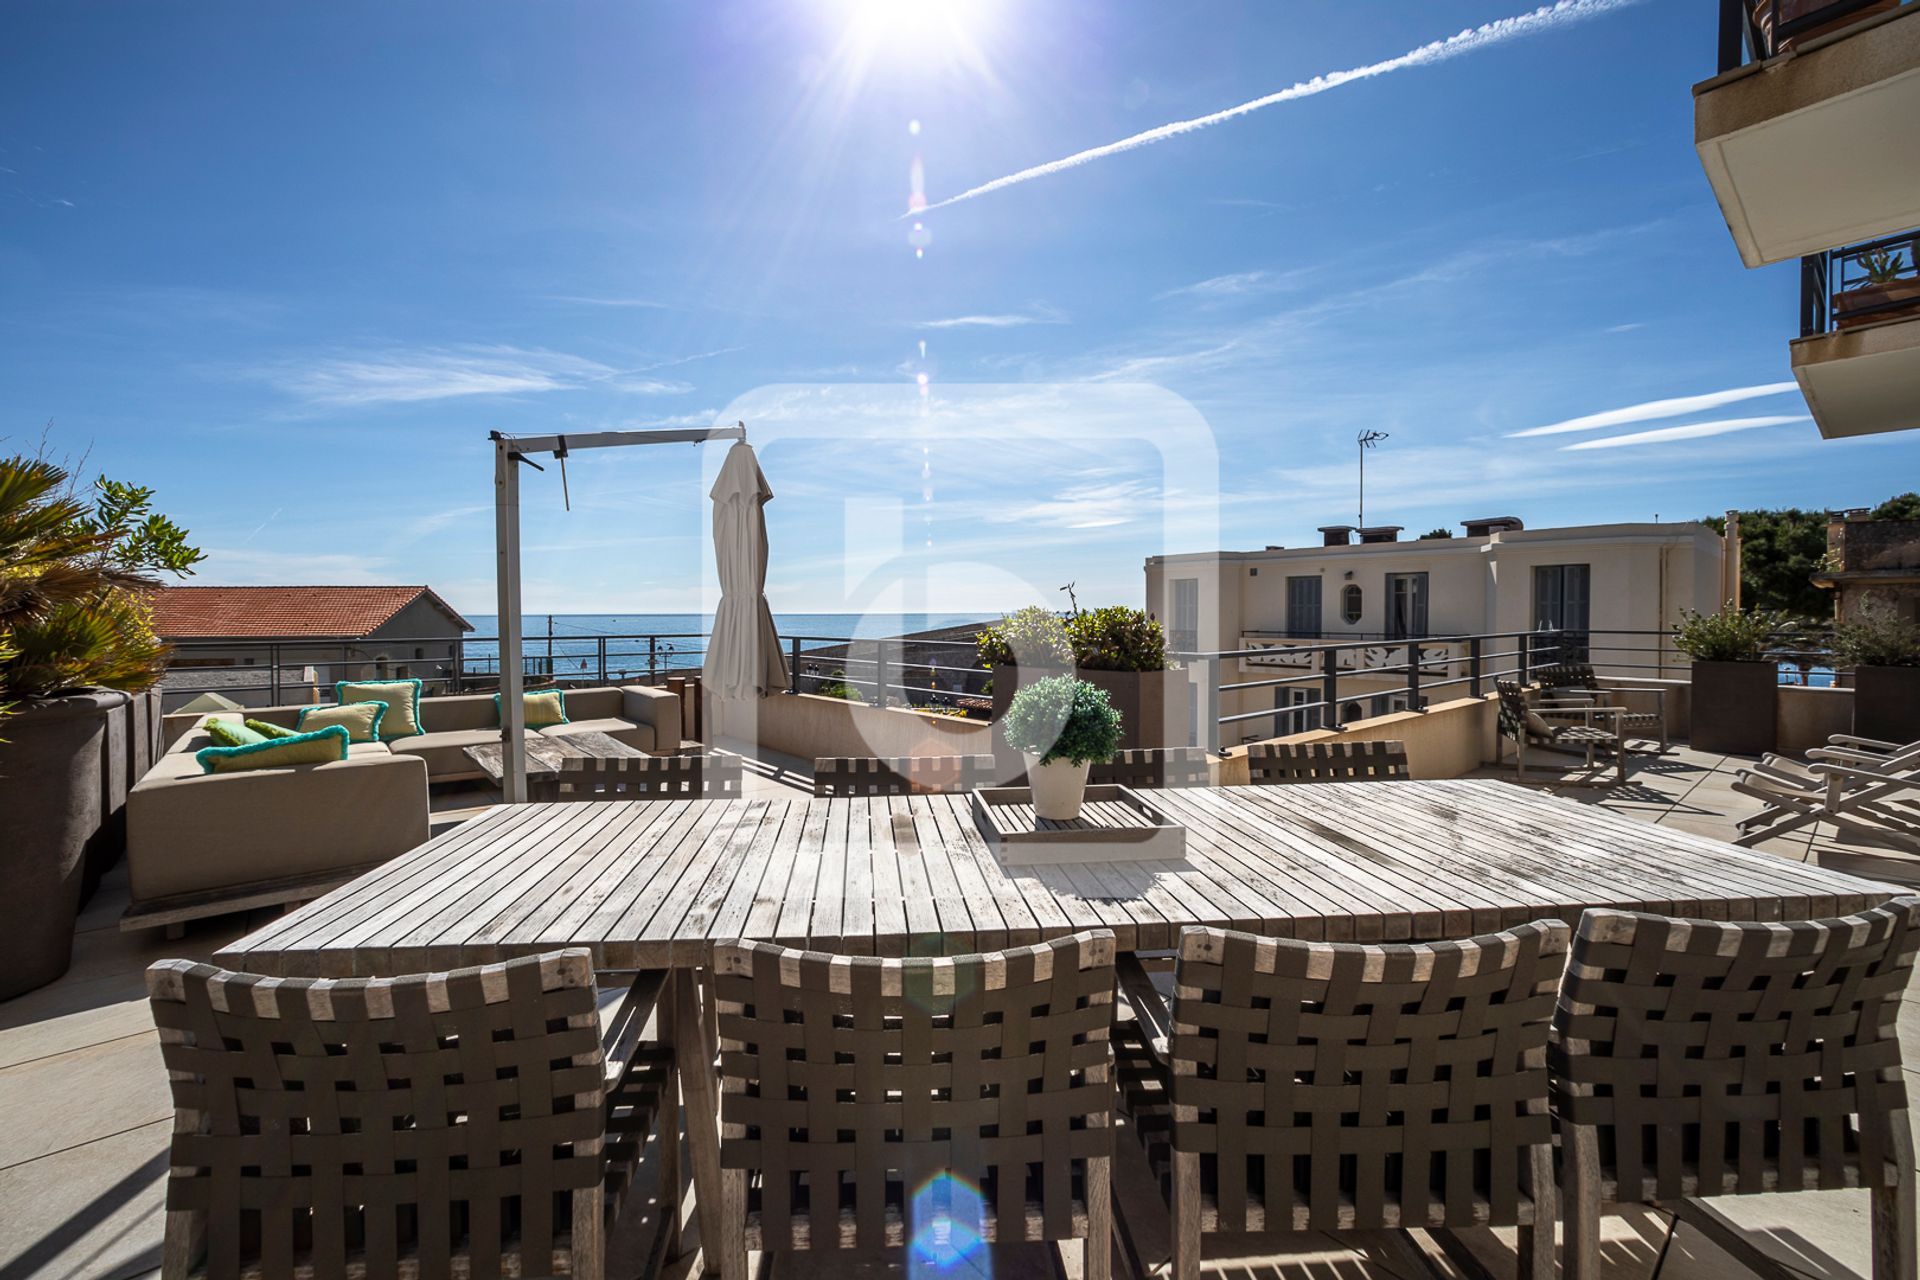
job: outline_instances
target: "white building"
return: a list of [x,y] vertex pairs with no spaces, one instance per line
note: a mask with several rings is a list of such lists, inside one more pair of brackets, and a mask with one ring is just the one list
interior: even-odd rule
[[[1516,517],[1464,521],[1467,536],[1400,541],[1398,528],[1326,527],[1323,546],[1156,556],[1145,561],[1147,610],[1166,626],[1171,649],[1194,654],[1270,647],[1274,654],[1215,663],[1217,685],[1318,672],[1319,655],[1299,653],[1299,642],[1377,642],[1339,655],[1341,722],[1408,708],[1405,673],[1368,677],[1367,668],[1405,663],[1407,639],[1434,638],[1422,651],[1424,681],[1465,675],[1470,645],[1451,638],[1546,629],[1586,634],[1590,660],[1602,674],[1684,679],[1686,662],[1666,639],[1684,609],[1715,612],[1725,598],[1725,549],[1722,538],[1700,523],[1613,524],[1527,531]],[[1317,682],[1220,694],[1219,715],[1230,716],[1317,702],[1323,687]],[[1299,712],[1230,722],[1219,740],[1230,746],[1311,727],[1312,718]],[[1486,670],[1514,664],[1494,656],[1514,642],[1483,643]],[[1435,697],[1465,696],[1466,685],[1443,686]]]

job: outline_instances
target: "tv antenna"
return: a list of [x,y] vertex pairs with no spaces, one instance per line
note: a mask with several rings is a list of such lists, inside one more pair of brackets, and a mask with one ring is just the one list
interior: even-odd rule
[[1364,501],[1364,467],[1367,451],[1378,446],[1379,442],[1389,438],[1389,433],[1373,430],[1361,431],[1357,437],[1359,452],[1359,500],[1358,523],[1361,528],[1365,528]]

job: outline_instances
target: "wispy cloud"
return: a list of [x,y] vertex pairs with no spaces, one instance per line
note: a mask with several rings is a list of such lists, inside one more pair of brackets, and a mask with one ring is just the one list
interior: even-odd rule
[[1283,272],[1256,270],[1219,275],[1167,290],[1155,296],[1159,300],[1180,297],[1191,297],[1203,300],[1213,300],[1273,292],[1290,287],[1312,272],[1313,268],[1302,268]]
[[1768,415],[1715,420],[1681,425],[1580,442],[1560,447],[1562,452],[1603,449],[1663,443],[1708,437],[1784,424],[1811,421],[1808,415]]
[[1796,382],[1789,381],[1736,388],[1710,393],[1651,401],[1566,420],[1553,424],[1507,433],[1511,439],[1593,431],[1630,423],[1674,417],[1710,410],[1741,401],[1781,394],[1797,390]]
[[681,394],[693,389],[689,383],[645,376],[647,370],[685,361],[668,361],[634,370],[617,369],[597,361],[560,352],[498,345],[394,350],[324,356],[307,360],[286,360],[246,369],[243,375],[265,382],[315,406],[346,407],[428,402],[469,396],[535,394],[599,385],[634,394]]
[[1627,322],[1606,327],[1604,332],[1608,334],[1622,334],[1640,329],[1645,327],[1644,322]]
[[393,581],[392,574],[384,557],[333,553],[306,553],[208,547],[206,562],[197,569],[196,580],[210,584],[237,585],[299,583],[334,585],[363,585]]
[[1025,311],[1010,313],[972,314],[916,322],[915,328],[935,330],[966,328],[1002,328],[1041,324],[1065,324],[1068,318],[1062,313],[1050,307],[1036,307]]
[[1216,125],[1279,104],[1310,97],[1347,84],[1384,75],[1402,69],[1442,62],[1502,43],[1610,12],[1638,0],[1560,0],[1527,13],[1491,22],[1430,43],[1393,58],[1360,67],[1325,74],[1268,95],[1214,113],[1161,126],[982,184],[904,216],[916,216],[1039,178]]

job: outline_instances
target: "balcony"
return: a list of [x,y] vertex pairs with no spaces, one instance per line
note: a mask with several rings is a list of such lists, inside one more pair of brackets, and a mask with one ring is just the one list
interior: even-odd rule
[[1920,406],[1913,389],[1920,384],[1920,232],[1909,232],[1803,258],[1801,337],[1790,345],[1792,369],[1823,437],[1835,438],[1920,428]]
[[1696,148],[1745,265],[1752,267],[1779,262],[1920,225],[1920,108],[1920,4],[1875,0],[1722,0],[1719,74],[1694,87]]

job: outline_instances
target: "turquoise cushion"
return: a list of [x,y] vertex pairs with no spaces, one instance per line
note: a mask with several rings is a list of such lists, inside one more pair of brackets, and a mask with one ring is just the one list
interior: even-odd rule
[[295,729],[258,719],[248,718],[244,722],[247,727],[266,739],[277,739],[295,736],[297,732]]
[[286,738],[270,739],[242,746],[204,748],[194,754],[204,773],[211,774],[345,760],[349,753],[349,735],[345,726],[333,725],[313,732]]
[[358,743],[372,743],[381,741],[380,726],[389,706],[385,701],[369,700],[343,704],[313,706],[302,708],[296,722],[298,732],[305,733],[330,725],[340,725],[348,729],[351,741]]
[[420,704],[423,681],[417,678],[410,679],[343,681],[336,682],[336,703],[345,704],[377,700],[388,703],[388,709],[382,719],[381,740],[386,741],[418,735],[426,731],[421,719]]
[[216,746],[229,747],[244,746],[266,741],[269,736],[247,725],[211,717],[201,726]]

